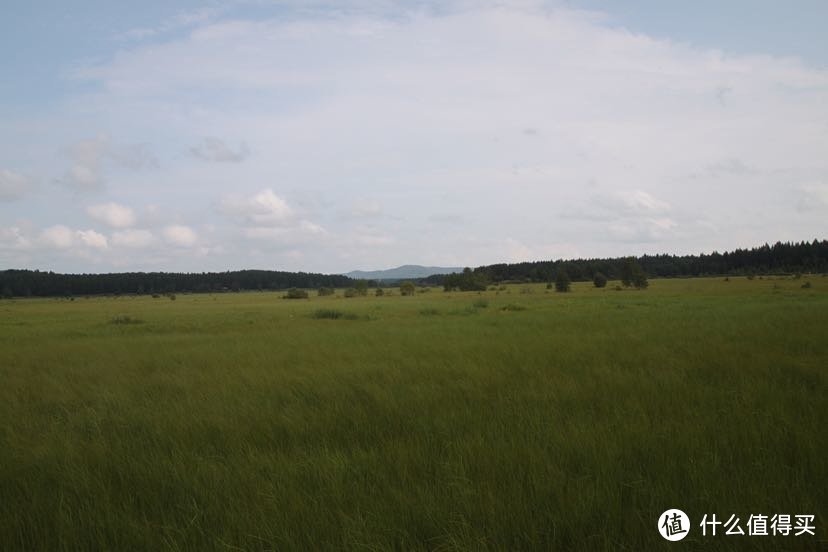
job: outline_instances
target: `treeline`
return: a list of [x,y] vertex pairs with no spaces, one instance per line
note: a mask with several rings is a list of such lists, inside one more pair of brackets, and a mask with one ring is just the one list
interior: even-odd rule
[[[636,259],[647,276],[661,278],[699,276],[789,273],[828,272],[828,240],[810,242],[766,244],[752,249],[737,249],[731,252],[679,256],[673,255],[644,255]],[[601,273],[612,279],[620,279],[627,257],[604,259],[583,259],[527,262],[506,264],[502,263],[475,268],[472,272],[478,282],[501,282],[508,281],[551,282],[555,280],[558,270],[563,268],[572,280],[592,280],[596,274]],[[469,279],[469,275],[461,276],[433,275],[420,281],[425,284],[444,285],[446,278]]]
[[215,273],[167,273],[163,272],[147,273],[142,272],[98,274],[61,274],[48,271],[16,270],[0,271],[0,294],[5,297],[20,296],[59,296],[113,294],[166,294],[178,292],[220,292],[250,290],[278,290],[292,288],[348,287],[355,285],[353,280],[347,276],[310,273],[257,270],[249,270]]
[[[0,270],[0,296],[59,296],[113,294],[161,294],[181,292],[220,292],[250,290],[282,290],[290,288],[357,288],[376,286],[376,282],[358,281],[343,275],[328,275],[315,273],[249,270],[215,273],[153,273],[61,274],[48,271]],[[645,255],[636,259],[646,275],[652,278],[698,276],[788,273],[828,272],[828,240],[810,242],[766,244],[752,249],[738,249],[731,252],[696,255]],[[435,275],[417,281],[427,285],[444,285],[449,289],[471,290],[484,288],[489,283],[509,281],[538,282],[554,282],[561,267],[572,281],[592,280],[599,273],[611,279],[621,279],[629,257],[606,259],[583,259],[529,262],[483,266],[455,275]]]

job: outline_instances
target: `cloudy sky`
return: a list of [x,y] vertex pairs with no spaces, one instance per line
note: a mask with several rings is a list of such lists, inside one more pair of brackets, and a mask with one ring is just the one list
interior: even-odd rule
[[390,267],[406,263],[461,266],[511,261],[666,252],[693,253],[828,236],[828,32],[828,3],[821,0],[783,2],[755,0],[677,2],[588,0],[403,2],[356,0],[351,2],[242,0],[217,2],[10,1],[4,2],[0,30],[0,267],[74,271],[278,269],[332,272]]

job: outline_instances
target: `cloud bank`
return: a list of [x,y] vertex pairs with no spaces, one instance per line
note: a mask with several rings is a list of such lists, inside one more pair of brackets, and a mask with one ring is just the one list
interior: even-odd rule
[[[3,262],[81,269],[89,260],[32,255],[37,246],[95,249],[103,266],[158,266],[194,270],[251,267],[338,271],[412,263],[458,265],[560,257],[720,250],[778,240],[824,238],[828,173],[828,71],[789,58],[700,49],[607,26],[601,14],[530,3],[519,6],[484,4],[402,10],[396,8],[301,12],[253,20],[226,20],[216,11],[180,23],[188,32],[168,38],[162,24],[98,63],[75,66],[71,77],[91,89],[67,100],[60,127],[73,129],[64,145],[66,168],[52,163],[67,192],[64,209],[29,207],[2,223]],[[6,169],[0,173],[0,199],[17,199],[27,186]],[[162,205],[163,217],[141,220],[134,213],[147,204]],[[77,233],[91,220],[99,225],[85,242]],[[48,156],[34,140],[28,146],[32,157]]]

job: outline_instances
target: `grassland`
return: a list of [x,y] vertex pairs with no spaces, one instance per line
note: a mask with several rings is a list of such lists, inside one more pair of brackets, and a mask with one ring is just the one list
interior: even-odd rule
[[[481,294],[434,291],[410,296],[284,300],[274,293],[179,295],[176,299],[140,297],[0,301],[0,542],[4,550],[610,550],[704,549],[813,550],[828,543],[828,388],[828,277],[808,276],[802,278],[654,280],[647,291],[619,291],[575,284],[570,295],[519,285]],[[816,514],[817,537],[702,537],[697,525],[704,513],[745,518],[752,513]],[[656,532],[657,515],[674,506],[688,513],[695,526],[682,543],[667,543]]]

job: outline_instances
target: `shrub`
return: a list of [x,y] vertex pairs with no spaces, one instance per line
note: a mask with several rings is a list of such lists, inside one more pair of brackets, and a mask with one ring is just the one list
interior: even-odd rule
[[318,296],[330,296],[334,294],[334,289],[325,287],[320,287],[317,292]]
[[555,288],[557,292],[569,292],[571,287],[570,279],[565,269],[564,268],[560,268],[557,273],[555,283]]
[[176,299],[176,295],[172,293],[171,292],[168,296],[170,300],[175,301]]
[[523,288],[522,286],[520,293],[523,294],[532,294],[534,293],[533,289],[529,286],[524,286]]
[[526,307],[522,306],[523,305],[511,304],[511,303],[504,306],[499,310],[504,311],[521,311],[526,310]]
[[311,314],[311,318],[318,319],[338,319],[343,317],[343,313],[340,311],[332,309],[318,309]]
[[309,296],[307,291],[302,289],[296,288],[289,289],[284,297],[286,299],[308,299]]
[[334,319],[356,320],[359,318],[356,314],[350,313],[343,313],[342,311],[331,309],[319,309],[310,314],[311,318],[318,319]]
[[384,295],[384,290],[381,288],[377,288],[375,292],[375,296],[380,297]]
[[400,284],[400,294],[404,296],[409,296],[414,295],[415,291],[415,285],[411,281],[407,281]]
[[608,279],[603,273],[597,272],[594,276],[593,283],[596,288],[602,288],[606,287]]
[[810,282],[808,281],[801,285],[801,288],[804,289],[809,289],[812,287]]
[[117,315],[110,319],[109,323],[119,325],[138,324],[143,323],[143,321],[132,317],[128,315]]
[[354,288],[347,288],[344,292],[344,297],[348,298],[352,298],[358,296],[359,294],[358,290]]

